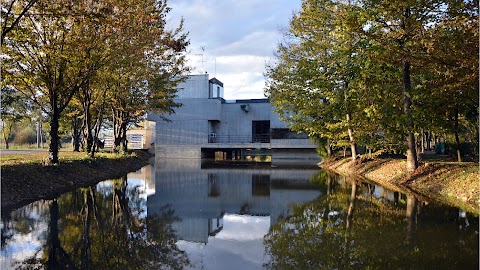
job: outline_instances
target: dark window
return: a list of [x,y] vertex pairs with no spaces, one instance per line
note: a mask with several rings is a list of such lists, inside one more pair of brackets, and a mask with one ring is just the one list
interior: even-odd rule
[[252,141],[255,142],[269,143],[270,141],[270,122],[271,121],[268,120],[264,121],[252,121]]

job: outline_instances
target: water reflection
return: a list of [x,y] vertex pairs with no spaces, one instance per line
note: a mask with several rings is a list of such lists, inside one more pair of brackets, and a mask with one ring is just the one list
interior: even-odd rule
[[10,213],[1,223],[1,269],[260,269],[264,267],[271,269],[424,269],[478,269],[478,218],[455,208],[426,203],[412,194],[401,194],[379,186],[332,175],[317,169],[293,169],[206,165],[194,160],[177,162],[159,162],[120,179],[105,181],[94,186],[77,189],[51,201],[38,201]]
[[309,180],[316,175],[318,170],[291,170],[256,168],[251,169],[217,168],[201,169],[201,163],[194,160],[185,160],[183,166],[176,163],[156,163],[155,183],[156,193],[148,197],[147,206],[149,215],[154,215],[158,209],[165,205],[170,205],[175,209],[175,213],[179,220],[172,225],[179,239],[193,242],[208,243],[208,238],[215,235],[223,229],[224,217],[225,213],[240,215],[257,216],[269,216],[271,224],[276,224],[280,218],[288,215],[291,204],[300,204],[314,199],[322,195],[317,186],[311,184]]
[[[171,225],[176,219],[171,208],[167,206],[158,209],[156,217],[147,217],[145,213],[145,189],[139,186],[131,186],[135,181],[129,181],[125,178],[104,182],[95,187],[82,188],[63,195],[58,199],[50,201],[40,201],[11,213],[9,218],[2,220],[2,269],[148,269],[155,268],[182,269],[189,262],[186,254],[176,246],[174,233]],[[23,220],[29,221],[29,227],[25,226]],[[33,235],[35,240],[29,243]]]
[[294,208],[291,216],[272,226],[265,238],[265,249],[272,259],[264,265],[269,269],[478,269],[478,217],[474,217],[458,209],[420,202],[414,195],[399,194],[376,186],[339,177],[333,186],[333,190],[313,201]]

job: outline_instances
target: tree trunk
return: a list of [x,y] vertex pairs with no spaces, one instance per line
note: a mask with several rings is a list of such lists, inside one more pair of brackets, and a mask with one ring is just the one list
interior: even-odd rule
[[84,132],[86,140],[86,151],[88,154],[91,153],[93,144],[93,137],[92,132],[91,121],[90,106],[89,102],[84,102]]
[[403,73],[404,95],[403,104],[404,112],[407,118],[407,145],[408,149],[407,150],[407,171],[411,172],[415,171],[418,167],[418,162],[416,150],[416,146],[415,137],[413,131],[414,127],[411,114],[411,108],[412,102],[409,96],[409,92],[411,91],[410,70],[410,61],[405,61],[403,65]]
[[431,133],[432,132],[428,131],[426,133],[426,150],[429,151],[431,150]]
[[52,113],[50,117],[50,134],[49,157],[49,163],[54,164],[58,164],[59,162],[58,156],[59,146],[59,138],[58,134],[59,126],[59,121],[60,113],[57,105],[58,101],[58,97],[59,96],[55,95],[52,98]]
[[37,148],[40,148],[41,146],[41,128],[40,121],[38,121],[36,127],[36,132]]
[[333,155],[332,147],[331,146],[330,141],[331,140],[327,139],[326,144],[326,149],[328,158],[331,158]]
[[9,141],[12,134],[14,120],[4,120],[3,124],[2,133],[5,144],[6,149],[9,149]]
[[[409,62],[410,53],[407,48],[403,57],[404,59],[402,70],[403,84],[403,105],[404,113],[406,117],[407,139],[407,171],[412,172],[418,168],[418,161],[416,151],[416,146],[415,137],[413,132],[414,128],[414,125],[411,113],[411,109],[412,101],[410,97],[411,89],[410,60]],[[405,45],[410,38],[408,35],[408,31],[410,26],[406,24],[408,24],[411,16],[411,12],[410,7],[406,7],[404,13],[404,17],[401,23],[401,27],[406,33],[402,39],[402,46],[405,50]]]
[[127,123],[128,114],[122,111],[113,110],[114,132],[114,151],[117,152],[123,151],[126,152],[127,150],[127,141],[126,137]]
[[425,133],[423,129],[421,129],[421,136],[420,151],[421,153],[425,153]]
[[81,131],[80,123],[81,124],[79,117],[78,119],[78,116],[74,116],[72,119],[72,125],[73,129],[72,134],[72,141],[73,151],[75,152],[79,152],[80,150]]
[[460,147],[459,130],[458,113],[458,109],[455,109],[454,122],[454,129],[455,139],[457,151],[457,160],[458,162],[462,162],[461,151]]
[[7,149],[9,149],[9,144],[8,139],[9,139],[4,129],[6,128],[4,127],[3,131],[2,129],[3,136],[5,143],[6,150]]
[[[95,124],[93,128],[93,135],[95,139],[93,142],[93,145],[91,153],[91,158],[95,158],[94,157],[95,152],[99,151],[99,134],[103,121],[103,116],[105,104],[105,98],[102,102],[101,106],[98,107],[97,115]],[[104,96],[106,92],[106,89],[103,94]]]
[[356,144],[354,139],[353,130],[350,126],[351,117],[349,112],[348,114],[347,112],[346,116],[348,127],[348,132],[350,143],[352,160],[356,160],[357,155],[356,148]]
[[44,148],[45,148],[44,142],[45,144],[46,138],[44,141],[43,131],[43,127],[42,122],[39,122],[40,128],[39,133],[40,131],[40,141],[42,150]]
[[123,153],[126,153],[128,149],[127,148],[128,143],[126,135],[126,122],[122,122],[122,130],[123,128],[122,135],[123,133],[122,141],[123,145],[121,146],[123,146],[122,151],[123,149]]

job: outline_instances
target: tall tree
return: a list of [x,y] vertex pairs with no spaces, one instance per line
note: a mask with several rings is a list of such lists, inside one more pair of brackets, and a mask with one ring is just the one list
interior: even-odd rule
[[[126,27],[118,29],[122,34],[119,40],[122,44],[118,49],[117,53],[108,70],[109,78],[106,87],[109,89],[107,95],[112,113],[114,136],[114,146],[117,152],[120,147],[125,151],[127,146],[126,133],[129,126],[136,123],[149,111],[154,111],[158,113],[172,113],[174,107],[179,105],[172,101],[175,96],[175,85],[185,78],[185,73],[189,70],[186,65],[184,52],[188,43],[187,34],[183,32],[183,22],[176,28],[170,31],[166,26],[166,15],[170,10],[166,1],[148,1],[141,2],[142,8],[138,8],[138,2],[134,5],[126,0],[117,10],[120,22],[127,23]],[[131,21],[135,21],[135,27],[131,28]],[[143,12],[133,13],[132,10]]]
[[276,62],[268,66],[266,74],[267,80],[266,93],[271,99],[282,115],[287,115],[284,119],[291,122],[293,128],[322,138],[330,144],[342,145],[346,143],[350,145],[352,159],[356,158],[356,145],[367,130],[367,126],[357,130],[360,119],[366,116],[363,111],[368,104],[362,100],[362,92],[365,88],[365,81],[361,73],[362,65],[365,61],[361,52],[362,48],[365,44],[358,33],[362,26],[362,15],[355,1],[304,0],[302,4],[302,10],[293,16],[290,26],[290,30],[285,34],[285,42],[279,45]]
[[[424,41],[423,45],[426,49],[425,62],[429,64],[430,75],[425,81],[426,86],[435,90],[429,100],[432,107],[437,108],[437,116],[441,119],[436,119],[437,124],[434,128],[438,130],[444,130],[453,135],[455,141],[457,161],[462,161],[462,156],[460,144],[461,135],[466,139],[478,145],[478,109],[479,93],[478,89],[479,75],[478,55],[479,51],[478,21],[479,9],[478,1],[451,2],[445,7],[446,11],[443,20],[429,28],[426,34],[428,38]],[[468,135],[469,126],[476,126],[477,132]]]
[[437,24],[441,20],[445,5],[445,1],[432,0],[426,1],[390,1],[387,3],[383,1],[371,0],[362,1],[366,12],[369,16],[369,20],[365,28],[367,35],[375,41],[378,45],[376,50],[384,52],[379,56],[378,60],[382,59],[385,63],[399,67],[402,71],[401,77],[403,115],[402,125],[407,144],[407,171],[414,171],[418,166],[418,162],[416,150],[415,130],[420,122],[418,116],[426,114],[421,113],[421,97],[419,76],[421,76],[426,63],[424,58],[425,48],[421,45],[426,39],[425,33],[429,26]]
[[49,161],[54,164],[59,162],[58,156],[59,138],[58,132],[59,128],[59,118],[75,94],[94,74],[99,67],[91,59],[96,45],[86,42],[78,35],[83,32],[80,31],[86,20],[97,20],[96,9],[73,2],[66,4],[62,1],[50,1],[48,5],[38,4],[32,9],[32,14],[26,19],[21,21],[14,37],[6,46],[6,53],[11,56],[9,63],[10,67],[7,82],[36,103],[50,117],[50,134]]

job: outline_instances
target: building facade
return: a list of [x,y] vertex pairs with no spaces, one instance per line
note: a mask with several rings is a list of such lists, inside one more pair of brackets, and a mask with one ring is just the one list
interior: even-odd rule
[[205,158],[214,157],[215,153],[222,152],[230,159],[244,155],[245,151],[253,149],[261,149],[270,151],[272,158],[272,162],[295,157],[296,160],[305,159],[318,163],[319,159],[315,152],[316,147],[305,135],[292,132],[288,129],[288,123],[281,121],[278,115],[274,112],[274,108],[267,99],[234,100],[228,101],[223,98],[224,90],[223,83],[215,78],[209,79],[209,74],[192,75],[184,82],[178,85],[177,97],[175,101],[183,105],[175,109],[175,113],[166,117],[171,121],[164,121],[158,115],[150,114],[147,119],[156,122],[155,154],[157,158]]

